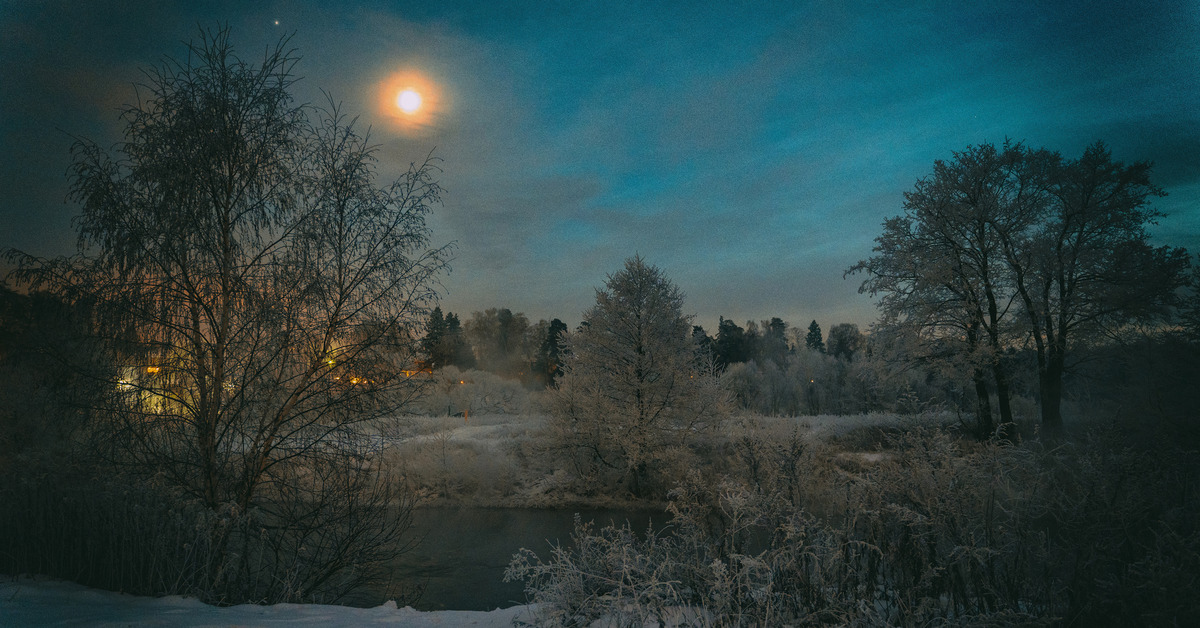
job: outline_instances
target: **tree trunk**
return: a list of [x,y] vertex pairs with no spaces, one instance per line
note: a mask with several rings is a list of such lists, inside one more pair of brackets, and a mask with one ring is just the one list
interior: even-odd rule
[[1007,374],[1003,366],[1000,362],[998,355],[993,364],[993,371],[996,384],[996,388],[1000,418],[1001,437],[1007,437],[1006,433],[1010,426],[1014,423],[1012,414],[1009,385]]
[[1002,430],[1013,422],[1007,374],[1002,363],[1003,355],[999,334],[1000,316],[995,294],[990,285],[988,285],[985,292],[987,300],[989,325],[987,327],[989,345],[992,351],[991,357],[993,374],[996,382],[996,389]]
[[987,384],[986,376],[983,370],[977,368],[972,370],[977,399],[977,436],[982,440],[989,438],[993,432],[994,428],[991,412],[990,396]]
[[1040,404],[1043,432],[1049,435],[1056,435],[1061,433],[1063,428],[1061,412],[1062,382],[1064,363],[1064,356],[1058,352],[1051,351],[1051,354],[1046,362],[1045,367],[1039,372],[1040,396]]
[[647,478],[648,474],[648,465],[644,460],[635,464],[630,470],[631,481],[630,484],[630,490],[634,497],[640,498],[645,496]]
[[[984,369],[977,363],[972,368],[972,377],[977,397],[977,408],[976,435],[981,441],[990,437],[994,428],[991,412],[990,395],[988,388],[986,375]],[[969,324],[966,331],[969,352],[974,355],[979,343],[979,332],[982,325],[982,313],[977,311],[978,318]]]

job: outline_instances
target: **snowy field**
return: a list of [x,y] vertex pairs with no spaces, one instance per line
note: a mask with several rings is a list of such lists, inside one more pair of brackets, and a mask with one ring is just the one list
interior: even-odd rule
[[151,626],[193,628],[227,626],[249,627],[316,626],[326,627],[385,626],[422,628],[431,627],[510,627],[530,613],[530,606],[520,606],[490,611],[448,611],[420,612],[407,607],[398,609],[393,602],[367,609],[331,605],[281,604],[270,606],[244,605],[223,608],[207,605],[194,599],[177,596],[157,598],[139,597],[92,589],[77,584],[53,580],[0,577],[0,626],[6,628],[56,626],[121,627],[130,626]]

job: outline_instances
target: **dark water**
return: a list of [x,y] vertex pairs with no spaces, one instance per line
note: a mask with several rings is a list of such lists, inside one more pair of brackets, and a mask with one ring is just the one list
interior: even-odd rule
[[[424,508],[414,511],[413,533],[422,540],[419,545],[396,561],[394,577],[401,582],[424,582],[427,589],[414,607],[420,610],[489,610],[525,603],[524,584],[520,582],[503,583],[503,574],[514,553],[523,547],[532,550],[545,561],[556,542],[569,545],[576,511],[584,521],[594,521],[597,528],[612,524],[630,523],[635,531],[643,532],[651,519],[656,529],[666,523],[668,516],[658,511],[576,510],[545,510],[506,508]],[[365,600],[356,600],[356,605],[374,606],[388,600],[384,592],[373,592]]]

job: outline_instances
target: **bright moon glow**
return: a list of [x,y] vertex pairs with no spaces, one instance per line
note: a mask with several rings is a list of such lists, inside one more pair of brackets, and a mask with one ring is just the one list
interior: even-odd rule
[[420,108],[422,100],[420,94],[410,89],[401,92],[397,98],[397,106],[403,111],[410,114],[415,112]]
[[449,104],[445,90],[427,75],[413,69],[403,69],[381,77],[377,87],[376,113],[389,123],[391,130],[411,136],[427,134],[437,127],[447,113]]

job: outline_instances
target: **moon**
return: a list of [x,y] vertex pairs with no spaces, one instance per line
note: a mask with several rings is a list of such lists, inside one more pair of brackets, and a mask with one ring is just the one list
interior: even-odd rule
[[445,120],[451,104],[447,90],[440,83],[421,71],[414,69],[402,68],[379,77],[375,94],[375,111],[382,121],[388,122],[391,130],[410,137],[425,136],[435,131]]
[[398,94],[396,101],[396,105],[404,112],[410,114],[414,113],[420,109],[422,102],[421,94],[411,89],[406,89]]

